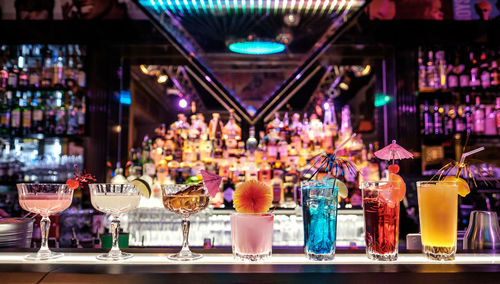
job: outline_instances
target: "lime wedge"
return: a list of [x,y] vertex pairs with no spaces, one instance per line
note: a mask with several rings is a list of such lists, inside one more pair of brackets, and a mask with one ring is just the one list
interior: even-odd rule
[[335,182],[335,185],[338,189],[338,193],[340,197],[345,198],[348,196],[348,190],[345,184],[341,181],[337,179]]
[[138,178],[134,180],[131,183],[136,186],[142,195],[147,198],[150,198],[152,192],[150,187],[148,183],[142,179]]

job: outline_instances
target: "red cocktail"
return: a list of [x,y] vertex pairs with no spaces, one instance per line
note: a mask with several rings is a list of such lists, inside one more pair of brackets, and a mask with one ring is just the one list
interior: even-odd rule
[[361,187],[363,196],[363,203],[365,226],[366,253],[368,258],[376,260],[396,260],[398,251],[399,227],[399,220],[400,200],[396,193],[401,185],[397,182],[387,181],[379,181],[375,182],[363,182]]

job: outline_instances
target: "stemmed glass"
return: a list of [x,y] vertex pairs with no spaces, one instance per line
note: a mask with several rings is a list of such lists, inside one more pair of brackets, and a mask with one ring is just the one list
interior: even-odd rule
[[36,253],[26,256],[25,259],[32,260],[46,260],[60,257],[64,254],[53,252],[48,248],[48,238],[50,226],[50,222],[49,215],[63,211],[72,204],[73,190],[69,189],[67,185],[63,184],[17,184],[20,205],[25,210],[42,216],[40,223],[41,235],[41,245],[40,250]]
[[112,248],[108,253],[96,256],[98,260],[121,260],[131,258],[133,254],[122,252],[119,247],[118,238],[119,238],[120,214],[125,213],[136,208],[139,204],[141,195],[140,192],[136,186],[131,184],[89,184],[91,203],[95,209],[104,213],[112,215],[113,219],[111,223],[112,241]]
[[162,185],[163,204],[166,209],[182,216],[182,225],[183,241],[181,250],[178,253],[168,256],[169,259],[179,261],[186,261],[198,259],[202,257],[202,255],[193,253],[190,251],[188,238],[189,234],[190,223],[189,219],[190,215],[200,212],[208,206],[210,197],[204,186],[198,185],[176,184],[171,185]]

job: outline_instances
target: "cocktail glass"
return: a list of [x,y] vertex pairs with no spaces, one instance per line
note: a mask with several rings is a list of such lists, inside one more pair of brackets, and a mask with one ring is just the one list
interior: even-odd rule
[[183,237],[182,248],[178,253],[168,256],[169,259],[179,261],[188,261],[198,259],[203,256],[200,254],[192,253],[189,247],[189,235],[190,223],[189,219],[190,215],[200,212],[208,206],[210,197],[206,189],[202,188],[202,191],[192,192],[188,189],[193,188],[193,185],[181,184],[170,184],[168,185],[162,185],[163,204],[166,209],[174,213],[181,215],[182,219],[182,229]]
[[418,181],[417,186],[420,226],[423,251],[426,257],[433,260],[454,260],[456,250],[457,228],[458,198],[458,184],[454,181]]
[[270,258],[272,254],[272,247],[273,225],[274,215],[270,213],[232,213],[230,218],[231,222],[232,249],[234,258],[238,260],[249,261],[260,261]]
[[369,181],[361,184],[365,225],[365,231],[366,253],[369,259],[377,260],[392,261],[397,260],[398,252],[399,226],[399,218],[400,204],[399,200],[394,200],[393,189],[400,186],[399,182],[389,181]]
[[32,260],[46,260],[60,257],[64,254],[53,252],[48,248],[48,240],[50,225],[49,215],[63,211],[72,204],[73,190],[69,189],[67,185],[63,184],[17,184],[20,205],[25,210],[42,216],[40,223],[41,235],[41,246],[38,252],[25,257],[25,259]]
[[112,248],[108,253],[97,256],[97,259],[102,260],[114,260],[113,261],[131,258],[133,254],[122,252],[119,247],[118,238],[119,240],[120,215],[136,208],[139,204],[141,196],[137,187],[131,184],[104,184],[89,184],[91,202],[94,208],[99,211],[110,215],[114,218],[111,223],[112,241]]
[[334,186],[334,179],[325,179],[320,181],[305,181],[301,183],[303,210],[304,238],[305,246],[305,253],[308,258],[312,260],[332,260],[334,257],[336,241],[337,210],[338,200],[338,188]]

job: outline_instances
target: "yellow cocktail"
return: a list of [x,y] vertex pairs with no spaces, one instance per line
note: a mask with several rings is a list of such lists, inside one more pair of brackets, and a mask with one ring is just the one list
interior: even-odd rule
[[455,258],[457,231],[458,195],[458,185],[456,181],[422,181],[417,183],[417,187],[419,210],[421,235],[423,251],[428,258],[436,260],[452,260]]

